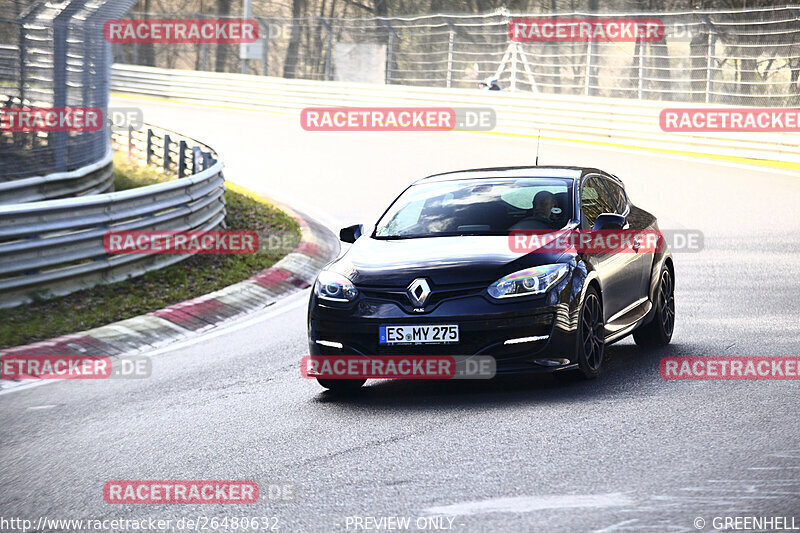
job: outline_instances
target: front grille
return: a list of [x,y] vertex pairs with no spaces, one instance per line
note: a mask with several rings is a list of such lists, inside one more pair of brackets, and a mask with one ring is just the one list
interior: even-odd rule
[[[439,304],[444,301],[452,299],[481,294],[487,288],[483,285],[477,286],[474,285],[466,286],[461,285],[448,287],[432,288],[429,296],[424,305],[425,311],[431,311]],[[400,306],[407,311],[411,313],[415,306],[411,303],[406,288],[370,287],[358,287],[358,290],[367,298],[393,302]]]

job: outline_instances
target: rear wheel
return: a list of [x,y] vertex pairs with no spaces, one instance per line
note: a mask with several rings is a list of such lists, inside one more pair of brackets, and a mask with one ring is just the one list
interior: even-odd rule
[[353,392],[360,389],[367,379],[317,379],[318,383],[323,387],[335,393],[344,393]]
[[586,294],[579,316],[577,339],[578,364],[583,377],[590,380],[598,376],[604,360],[605,332],[602,303],[598,292],[593,287],[589,287]]
[[665,265],[661,272],[656,299],[656,312],[652,321],[634,331],[633,336],[637,345],[644,347],[650,347],[665,346],[670,343],[674,328],[675,316],[674,281],[670,271]]

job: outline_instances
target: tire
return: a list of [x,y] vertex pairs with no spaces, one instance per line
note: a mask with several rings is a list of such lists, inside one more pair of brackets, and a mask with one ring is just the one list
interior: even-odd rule
[[367,379],[317,379],[318,383],[323,387],[329,390],[333,393],[347,393],[357,391],[363,386]]
[[665,346],[670,343],[674,329],[675,317],[674,286],[674,281],[670,270],[664,266],[659,277],[659,284],[656,294],[656,311],[652,321],[636,329],[633,333],[634,340],[640,347],[654,347]]
[[576,341],[577,345],[578,364],[581,375],[586,379],[593,379],[597,377],[603,365],[605,350],[605,333],[602,302],[598,292],[592,287],[588,287],[579,315]]

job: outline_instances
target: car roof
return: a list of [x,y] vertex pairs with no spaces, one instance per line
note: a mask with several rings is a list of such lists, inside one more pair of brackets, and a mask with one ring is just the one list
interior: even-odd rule
[[443,181],[495,178],[518,178],[529,177],[578,179],[587,174],[599,174],[612,177],[607,173],[596,168],[565,166],[514,166],[510,167],[495,167],[460,170],[431,175],[416,181],[415,183],[427,183]]

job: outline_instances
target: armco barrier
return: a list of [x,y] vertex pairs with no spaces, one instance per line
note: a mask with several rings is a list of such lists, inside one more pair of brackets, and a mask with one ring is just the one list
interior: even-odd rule
[[65,294],[100,283],[119,281],[185,259],[189,255],[147,254],[107,254],[103,245],[103,234],[111,230],[211,230],[223,224],[225,215],[223,164],[209,147],[175,133],[148,126],[146,130],[116,134],[114,140],[116,145],[144,163],[157,164],[174,174],[186,176],[161,183],[123,191],[72,198],[0,206],[0,308],[12,306],[41,297]]
[[176,70],[115,64],[112,68],[112,91],[178,99],[199,103],[235,106],[239,108],[294,113],[307,106],[418,106],[493,107],[497,117],[496,132],[535,135],[540,129],[542,136],[581,141],[605,142],[624,146],[800,163],[800,132],[769,133],[668,133],[660,130],[659,113],[664,107],[710,107],[678,103],[539,94],[505,91],[488,91],[300,80],[222,73]]
[[0,205],[39,201],[65,197],[99,194],[107,191],[113,186],[113,176],[112,153],[110,149],[100,161],[69,172],[58,172],[43,176],[38,176],[16,179],[0,183]]

